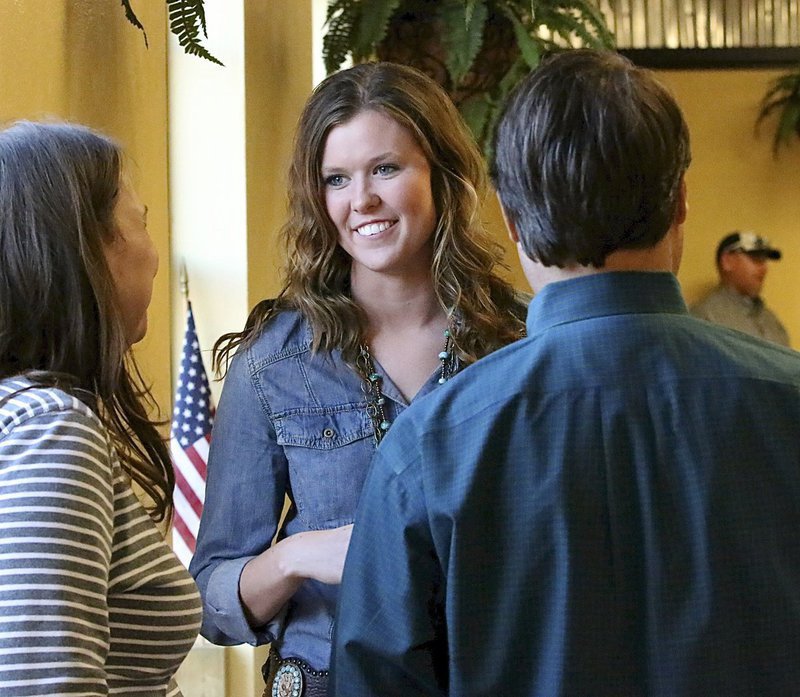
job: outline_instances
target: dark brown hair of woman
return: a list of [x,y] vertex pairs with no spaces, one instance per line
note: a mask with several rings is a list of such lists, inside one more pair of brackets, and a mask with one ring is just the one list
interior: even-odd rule
[[0,379],[16,376],[26,377],[36,386],[61,388],[92,407],[110,433],[124,469],[152,500],[151,515],[157,521],[170,520],[174,477],[168,450],[147,410],[156,406],[130,351],[115,299],[114,283],[104,256],[104,247],[117,233],[112,215],[121,181],[122,155],[116,142],[86,127],[63,123],[19,122],[0,132]]

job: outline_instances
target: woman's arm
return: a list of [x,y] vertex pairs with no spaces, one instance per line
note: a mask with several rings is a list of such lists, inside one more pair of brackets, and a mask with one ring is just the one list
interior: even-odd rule
[[195,577],[203,599],[204,612],[201,634],[214,643],[225,645],[247,643],[255,645],[272,641],[279,627],[265,626],[291,596],[290,588],[278,589],[275,597],[275,612],[257,622],[247,611],[239,595],[239,581],[246,564],[269,548],[278,528],[288,485],[288,466],[271,422],[269,411],[254,388],[245,351],[240,351],[231,363],[216,414],[211,438],[204,505],[195,552],[190,565],[190,572]]
[[282,447],[278,442],[268,406],[254,385],[246,352],[242,351],[232,360],[215,418],[208,465],[205,500],[196,549],[190,568],[198,583],[204,602],[203,636],[218,644],[248,643],[257,644],[274,640],[280,628],[280,613],[305,579],[311,578],[328,583],[339,583],[351,527],[293,535],[271,546],[279,525],[289,484],[288,464]]
[[0,648],[0,694],[50,695],[77,691],[85,695],[107,695],[105,661],[109,646],[109,632],[107,598],[113,522],[113,486],[109,447],[99,421],[90,414],[67,409],[21,420],[0,441]]
[[243,568],[239,586],[240,596],[250,622],[254,626],[262,625],[276,615],[305,579],[311,579],[330,584],[339,584],[352,530],[352,524],[330,530],[302,532],[284,539],[247,563]]

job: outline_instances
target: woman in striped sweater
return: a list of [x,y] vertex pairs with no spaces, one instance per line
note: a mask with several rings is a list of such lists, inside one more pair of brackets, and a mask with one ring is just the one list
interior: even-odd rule
[[[158,257],[146,229],[146,210],[122,171],[120,150],[114,141],[76,125],[20,122],[0,133],[0,695],[181,695],[172,677],[194,641],[200,622],[200,603],[194,583],[166,545],[155,523],[170,519],[173,478],[167,449],[147,411],[151,401],[128,348],[143,337]],[[131,488],[136,484],[151,504],[146,510]]]

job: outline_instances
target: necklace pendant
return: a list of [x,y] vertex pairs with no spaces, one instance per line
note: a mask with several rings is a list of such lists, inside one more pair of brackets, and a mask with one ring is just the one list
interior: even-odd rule
[[[366,397],[366,411],[372,423],[375,446],[379,444],[391,426],[391,422],[387,417],[384,410],[386,400],[382,390],[382,376],[376,372],[368,344],[361,344],[359,348],[359,358],[357,365],[363,381],[362,389]],[[438,359],[440,363],[440,374],[437,382],[441,385],[445,383],[456,371],[457,360],[451,349],[452,337],[450,328],[444,330],[443,334],[445,341],[443,350],[438,353]]]

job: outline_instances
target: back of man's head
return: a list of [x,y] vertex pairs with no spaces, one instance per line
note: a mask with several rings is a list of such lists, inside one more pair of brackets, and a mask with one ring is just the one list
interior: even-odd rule
[[608,254],[618,249],[644,249],[658,244],[675,220],[682,178],[690,160],[689,131],[674,97],[648,71],[638,68],[619,54],[606,51],[570,50],[548,58],[515,89],[498,124],[491,175],[504,209],[515,226],[526,254],[543,265],[563,267],[570,264],[602,267]]

